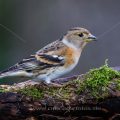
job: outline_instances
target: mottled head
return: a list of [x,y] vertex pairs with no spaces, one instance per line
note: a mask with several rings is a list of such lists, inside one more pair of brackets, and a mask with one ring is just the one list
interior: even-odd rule
[[96,39],[96,37],[91,34],[87,29],[78,27],[76,27],[71,29],[67,32],[67,34],[63,37],[63,41],[65,44],[75,48],[79,48],[77,49],[81,48],[80,49],[84,47],[88,42],[95,41]]

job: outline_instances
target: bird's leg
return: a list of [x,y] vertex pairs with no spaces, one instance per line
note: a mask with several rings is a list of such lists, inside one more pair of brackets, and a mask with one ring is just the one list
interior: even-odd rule
[[59,88],[63,86],[64,85],[53,82],[48,78],[45,82],[44,85],[45,83],[48,87],[52,87]]

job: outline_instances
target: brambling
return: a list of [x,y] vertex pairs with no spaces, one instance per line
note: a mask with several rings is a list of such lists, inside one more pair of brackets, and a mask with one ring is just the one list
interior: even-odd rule
[[76,27],[71,29],[61,38],[62,39],[57,40],[50,44],[49,44],[41,49],[33,55],[25,59],[6,70],[2,71],[0,74],[0,78],[8,77],[13,76],[25,77],[32,78],[32,80],[39,81],[43,81],[48,84],[52,82],[50,81],[61,76],[71,71],[77,64],[81,55],[81,53],[83,49],[88,42],[96,40],[96,37],[94,36],[86,29],[78,27]]

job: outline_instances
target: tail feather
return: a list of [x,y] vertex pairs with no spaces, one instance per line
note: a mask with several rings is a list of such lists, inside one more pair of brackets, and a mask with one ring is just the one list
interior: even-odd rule
[[0,73],[0,79],[7,77],[7,75],[3,73]]
[[[23,64],[22,63],[16,64],[13,66],[1,72],[0,72],[0,80],[1,78],[6,78],[6,77],[15,77],[16,76],[22,77],[23,75],[24,77],[32,77],[33,75],[32,73],[27,72],[26,70],[24,70],[24,66],[22,66]],[[19,65],[20,64],[20,65]]]
[[32,75],[32,73],[28,73],[24,71],[11,71],[7,72],[1,72],[0,75],[0,79],[8,77],[13,77],[18,76],[31,77]]
[[0,73],[0,79],[3,78],[10,77],[11,76],[13,72],[8,72],[4,71]]

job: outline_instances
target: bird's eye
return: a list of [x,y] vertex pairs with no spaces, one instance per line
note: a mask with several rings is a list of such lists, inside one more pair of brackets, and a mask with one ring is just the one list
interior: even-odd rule
[[83,37],[84,36],[83,33],[78,34],[79,37]]

